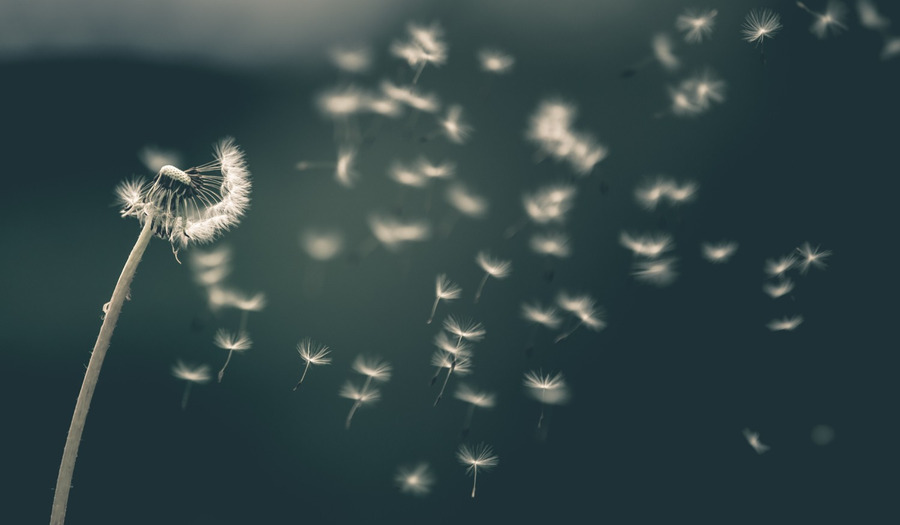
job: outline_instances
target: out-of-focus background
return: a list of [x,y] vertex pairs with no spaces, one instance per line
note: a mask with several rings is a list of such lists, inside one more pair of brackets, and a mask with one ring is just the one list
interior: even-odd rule
[[[254,348],[232,358],[223,381],[193,386],[187,410],[180,408],[184,383],[170,374],[177,359],[221,368],[227,353],[212,344],[217,328],[238,329],[242,314],[227,308],[212,312],[183,251],[179,265],[165,240],[152,240],[119,321],[88,418],[70,495],[68,524],[420,523],[877,522],[891,490],[878,482],[889,474],[897,382],[892,379],[895,215],[896,179],[899,6],[886,0],[871,3],[891,25],[859,18],[859,3],[847,3],[840,34],[820,39],[809,28],[828,4],[811,0],[804,11],[793,2],[559,1],[554,2],[268,1],[264,2],[6,1],[0,5],[0,83],[4,202],[0,207],[3,376],[1,523],[41,523],[47,519],[67,428],[102,312],[140,227],[134,219],[120,219],[112,191],[121,180],[153,174],[139,154],[156,149],[177,154],[184,168],[210,161],[213,142],[231,135],[245,151],[253,178],[252,208],[238,227],[218,241],[233,252],[227,286],[248,294],[265,293],[266,307],[246,317]],[[322,114],[315,100],[337,86],[378,93],[383,80],[407,86],[416,71],[390,53],[391,43],[407,41],[409,23],[440,26],[449,49],[446,65],[424,67],[416,88],[440,98],[440,110],[387,118],[367,113],[342,123]],[[471,376],[451,379],[448,394],[463,382],[497,394],[495,408],[476,411],[469,437],[459,436],[467,406],[449,395],[434,408],[432,341],[447,313],[482,321],[488,334],[475,346]],[[541,154],[525,137],[531,114],[548,98],[577,105],[573,129],[594,136],[610,153],[586,175]],[[528,240],[542,229],[524,224],[523,195],[560,180],[577,187],[574,207],[563,226],[573,253],[559,260],[532,253]],[[552,303],[561,291],[590,294],[604,308],[605,330],[580,329],[557,344],[555,331],[535,330],[519,316],[522,302]],[[405,188],[387,176],[394,163],[412,164],[420,157],[455,164],[455,178],[490,203],[484,218],[467,218],[446,203],[447,181],[431,181],[427,188]],[[634,257],[619,241],[621,232],[671,234],[677,278],[665,287],[634,278]],[[360,408],[349,431],[343,425],[352,402],[337,395],[360,353],[382,356],[395,367],[378,403]],[[765,262],[791,253],[805,241],[832,252],[826,269],[790,273],[795,290],[776,300],[763,293]],[[689,118],[673,113],[672,93],[707,67],[726,83],[724,100]],[[377,213],[430,224],[430,238],[392,251],[373,244],[368,220]],[[535,428],[541,405],[524,391],[523,373],[562,371],[571,390],[571,402],[548,409],[541,432]],[[635,190],[660,175],[699,186],[693,202],[646,211],[635,199]],[[478,498],[455,454],[459,443],[492,445],[501,463],[478,477]],[[742,40],[743,19],[754,8],[771,8],[785,27],[761,47]],[[713,32],[701,44],[686,43],[675,19],[693,7],[717,10]],[[424,498],[401,493],[394,480],[399,466],[427,462],[436,481]],[[349,136],[357,149],[355,187],[343,187],[328,167],[297,170],[297,162],[332,164]],[[291,392],[303,368],[295,346],[305,336],[330,346],[334,363],[311,369],[300,390]],[[343,248],[333,260],[315,261],[300,244],[304,232],[339,231]],[[512,262],[512,276],[488,281],[478,305],[471,300],[483,273],[474,260],[480,249]],[[369,49],[372,63],[360,74],[339,70],[331,59],[334,48]],[[456,103],[473,132],[463,145],[446,139],[438,123]],[[439,304],[435,324],[426,324],[439,272],[463,287],[461,299]],[[478,51],[497,48],[516,58],[511,71],[494,75],[479,68]],[[701,256],[701,242],[739,242],[731,261],[713,265]],[[670,71],[654,58],[652,41],[664,32],[680,65]],[[767,322],[796,314],[804,320],[794,331],[770,331]],[[758,455],[741,432],[755,430],[770,450]]]

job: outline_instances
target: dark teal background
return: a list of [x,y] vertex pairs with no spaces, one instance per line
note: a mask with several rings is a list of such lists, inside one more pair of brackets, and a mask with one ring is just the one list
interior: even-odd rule
[[[371,43],[377,51],[374,72],[352,81],[373,89],[381,79],[409,79],[410,71],[385,51],[410,20],[441,21],[450,45],[448,65],[422,73],[421,87],[462,106],[475,134],[464,146],[403,134],[401,122],[386,122],[358,158],[362,181],[351,191],[338,186],[329,173],[294,171],[296,161],[334,158],[331,124],[315,111],[313,99],[321,90],[346,80],[325,64],[270,64],[232,69],[195,62],[155,62],[122,55],[10,58],[1,63],[3,181],[0,340],[3,351],[3,484],[0,523],[46,523],[66,431],[105,303],[139,230],[137,221],[119,219],[112,192],[119,180],[144,172],[136,153],[147,143],[180,151],[190,166],[208,161],[214,141],[231,134],[245,150],[254,181],[251,209],[240,226],[222,239],[235,250],[232,285],[266,293],[269,305],[248,318],[254,349],[233,359],[223,383],[195,387],[186,413],[178,410],[183,384],[169,374],[176,358],[220,366],[226,354],[211,344],[217,327],[236,328],[238,314],[211,315],[187,265],[177,265],[166,242],[154,238],[141,264],[99,380],[78,458],[68,512],[68,524],[431,523],[882,523],[895,469],[896,403],[896,208],[900,61],[880,61],[881,38],[850,16],[848,33],[821,42],[808,32],[809,16],[789,2],[775,3],[786,28],[765,46],[768,62],[738,35],[743,16],[754,1],[722,5],[713,38],[703,45],[676,47],[686,66],[673,76],[649,65],[629,80],[618,77],[623,68],[647,55],[653,33],[671,31],[682,3],[649,2],[610,31],[593,30],[576,11],[559,12],[555,33],[538,24],[526,39],[509,24],[535,23],[527,17],[492,26],[467,2],[411,11]],[[298,234],[309,225],[341,227],[351,255],[368,235],[365,219],[372,210],[397,210],[399,187],[385,176],[392,160],[412,161],[420,154],[456,162],[459,178],[491,200],[485,221],[460,220],[449,236],[358,260],[346,255],[326,265],[309,260],[300,249]],[[552,283],[543,278],[548,264],[526,248],[530,229],[507,241],[502,232],[521,217],[520,194],[571,174],[567,165],[534,160],[534,147],[523,140],[527,119],[540,100],[557,94],[581,109],[575,128],[589,131],[610,147],[610,156],[582,181],[568,227],[575,255],[555,265]],[[472,384],[499,394],[496,409],[476,412],[470,440],[490,443],[500,457],[499,467],[479,479],[478,499],[469,499],[470,480],[453,456],[466,406],[450,397],[433,409],[429,359],[437,326],[426,325],[435,274],[444,272],[465,289],[463,298],[437,310],[472,316],[487,326],[487,338],[476,346]],[[607,311],[608,328],[599,333],[581,331],[557,345],[542,331],[534,357],[524,353],[530,328],[518,317],[522,300],[551,300],[559,289],[591,293]],[[680,276],[669,288],[646,287],[629,278],[631,257],[616,239],[623,230],[671,232]],[[727,101],[695,119],[652,118],[667,106],[666,87],[707,64],[728,82]],[[793,295],[774,301],[762,293],[764,260],[788,253],[805,240],[833,251],[827,271],[798,277]],[[349,432],[342,427],[350,402],[336,395],[357,353],[384,355],[395,367],[378,404],[360,409]],[[563,371],[572,387],[572,403],[550,410],[547,440],[535,437],[539,406],[522,392],[522,373],[537,368]],[[699,182],[698,200],[675,211],[645,212],[633,200],[634,187],[658,172]],[[398,465],[429,461],[438,481],[423,500],[400,494],[392,482]],[[482,248],[514,261],[510,279],[488,282],[480,305],[470,301],[481,275],[473,256]],[[294,346],[307,335],[333,348],[334,365],[312,369],[300,391],[290,392],[303,368]],[[518,59],[513,73],[491,80],[477,69],[475,52],[487,44],[505,49]],[[439,223],[451,213],[440,198],[426,214],[421,192],[407,190],[401,213]],[[716,267],[701,259],[699,243],[724,238],[741,243],[732,262]],[[771,333],[764,326],[770,319],[796,313],[806,321],[793,333]],[[832,425],[837,439],[823,448],[809,440],[814,424]],[[758,457],[743,439],[745,426],[757,431],[772,451]],[[316,291],[304,284],[310,271],[325,279]],[[882,12],[900,22],[900,10],[882,0]],[[430,133],[432,118],[422,115],[416,133]]]

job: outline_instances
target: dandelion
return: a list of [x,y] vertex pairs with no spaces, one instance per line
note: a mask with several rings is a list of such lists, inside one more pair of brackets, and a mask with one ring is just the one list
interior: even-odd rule
[[433,406],[437,406],[441,399],[451,376],[454,372],[460,375],[465,375],[471,372],[471,362],[468,352],[464,352],[459,350],[455,352],[449,352],[441,350],[437,350],[432,356],[431,362],[432,366],[438,367],[438,371],[445,368],[447,369],[447,374],[438,395],[435,400]]
[[381,395],[379,390],[369,386],[365,386],[361,388],[358,387],[350,381],[347,381],[342,387],[339,392],[340,396],[345,398],[355,400],[351,408],[345,421],[345,428],[348,429],[350,428],[353,416],[360,406],[373,403],[379,400]]
[[510,55],[498,50],[490,49],[482,49],[477,54],[479,63],[482,70],[489,73],[498,74],[508,73],[512,68],[515,62],[515,58]]
[[744,36],[744,40],[750,43],[762,44],[766,38],[773,38],[782,27],[779,15],[772,10],[763,8],[763,9],[752,9],[746,16],[742,31]]
[[305,378],[310,365],[326,365],[331,364],[331,358],[327,356],[330,354],[330,349],[325,345],[316,343],[309,338],[303,338],[297,346],[297,351],[306,364],[300,379],[297,384],[293,387],[292,391],[296,391],[300,386]]
[[770,447],[760,442],[758,433],[750,431],[751,430],[745,428],[742,432],[749,445],[759,454],[762,454],[769,450]]
[[530,240],[529,245],[532,250],[541,255],[553,256],[559,258],[565,258],[571,255],[571,249],[568,237],[564,232],[546,232],[535,234]]
[[684,33],[684,38],[687,43],[699,43],[710,36],[714,27],[717,14],[717,10],[713,9],[702,10],[688,9],[676,18],[676,28]]
[[495,258],[484,251],[479,251],[476,256],[476,262],[481,267],[485,274],[479,285],[475,295],[474,302],[478,303],[484,287],[488,278],[493,277],[497,279],[505,279],[512,271],[511,261]]
[[769,259],[765,261],[764,272],[771,277],[776,277],[781,275],[796,265],[797,261],[797,257],[791,254],[790,255],[786,255],[778,259]]
[[816,12],[807,7],[805,3],[798,1],[797,6],[814,17],[814,22],[810,27],[810,31],[819,38],[823,39],[830,33],[837,36],[841,31],[848,29],[844,22],[847,10],[843,3],[833,0],[829,0],[826,9],[823,13]]
[[448,203],[465,216],[475,219],[483,218],[487,213],[489,205],[487,199],[470,191],[470,190],[461,184],[455,184],[447,188],[445,195]]
[[462,121],[462,107],[459,105],[453,105],[448,108],[446,118],[439,120],[440,127],[449,141],[459,144],[463,144],[468,138],[472,131],[471,127]]
[[727,262],[734,254],[738,247],[738,243],[730,241],[722,241],[718,243],[709,243],[705,242],[701,244],[701,249],[703,257],[714,264],[723,263]]
[[455,398],[468,404],[469,406],[465,418],[462,431],[462,437],[467,437],[470,431],[475,409],[480,408],[489,409],[495,407],[496,398],[495,394],[488,392],[476,390],[468,385],[464,384],[460,384],[454,394]]
[[624,231],[620,233],[620,244],[630,250],[634,255],[654,259],[674,248],[674,244],[671,235],[664,233],[641,235],[633,235]]
[[191,245],[209,243],[223,232],[237,225],[248,207],[251,184],[243,153],[231,138],[225,138],[215,146],[214,161],[182,171],[171,165],[163,166],[151,182],[145,182],[139,179],[121,183],[116,190],[122,217],[136,217],[142,228],[115,286],[111,299],[103,308],[105,315],[90,360],[76,404],[63,453],[52,505],[51,524],[63,524],[75,462],[89,407],[110,341],[139,262],[153,235],[169,241],[176,258],[178,250]]
[[220,348],[228,350],[228,356],[223,366],[218,373],[217,377],[220,384],[226,369],[234,352],[244,352],[252,347],[252,341],[246,333],[232,333],[220,328],[214,336],[214,344]]
[[784,317],[780,319],[774,319],[765,325],[772,331],[792,331],[798,327],[803,321],[803,317],[800,315],[796,315],[791,317]]
[[426,495],[430,492],[435,481],[435,477],[432,473],[428,464],[423,462],[418,464],[413,467],[407,466],[403,466],[399,467],[394,479],[401,492],[418,496],[422,496]]
[[827,265],[823,260],[830,256],[833,253],[829,250],[821,250],[819,246],[814,247],[808,242],[804,242],[800,247],[796,248],[796,252],[801,256],[798,265],[801,273],[805,274],[812,265],[820,269],[824,269]]
[[530,371],[525,373],[524,382],[527,392],[541,403],[541,411],[537,426],[540,429],[544,418],[544,407],[547,405],[561,405],[567,403],[570,397],[570,393],[564,377],[562,373],[550,374],[545,375],[541,372]]
[[633,266],[632,275],[639,281],[662,287],[671,284],[677,277],[677,273],[674,268],[676,258],[666,258],[646,261],[636,261]]
[[461,295],[462,290],[461,287],[451,281],[446,274],[438,274],[435,283],[435,299],[431,313],[427,321],[427,324],[431,324],[437,308],[438,304],[441,300],[449,301],[458,299]]
[[783,278],[777,283],[764,283],[763,288],[764,292],[773,298],[779,298],[791,292],[794,287],[794,282],[787,278]]
[[662,33],[654,35],[652,42],[653,57],[667,70],[671,71],[677,69],[680,65],[680,61],[673,51],[673,46],[671,40],[667,34]]
[[393,55],[406,61],[410,67],[415,68],[416,72],[411,83],[416,84],[427,63],[439,66],[447,61],[447,47],[443,39],[443,28],[436,22],[426,26],[410,23],[407,28],[410,37],[409,41],[396,41],[392,43],[390,50]]
[[461,444],[458,449],[456,455],[459,462],[467,467],[466,472],[473,475],[473,485],[471,496],[473,499],[476,493],[477,475],[479,468],[485,473],[499,464],[499,457],[495,455],[493,449],[484,443],[480,443],[473,446]]
[[209,365],[201,365],[194,367],[190,366],[178,359],[172,369],[173,376],[186,382],[185,389],[182,398],[181,406],[182,410],[186,410],[191,388],[194,383],[202,384],[208,382],[211,378]]
[[606,323],[603,317],[603,312],[602,308],[596,306],[593,298],[586,294],[578,295],[571,295],[562,290],[557,296],[557,304],[563,309],[576,317],[578,321],[573,327],[565,331],[555,338],[554,343],[557,343],[567,338],[582,325],[594,331],[599,331],[605,328]]

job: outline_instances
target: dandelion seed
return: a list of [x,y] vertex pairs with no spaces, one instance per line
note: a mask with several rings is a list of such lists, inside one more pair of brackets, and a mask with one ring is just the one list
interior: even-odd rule
[[437,406],[441,400],[452,374],[465,375],[471,372],[471,361],[468,353],[458,350],[452,353],[441,350],[437,350],[432,356],[431,361],[432,366],[436,366],[439,372],[443,369],[447,369],[447,374],[440,390],[434,402],[433,406]]
[[705,242],[701,244],[701,248],[703,257],[714,264],[723,263],[727,262],[734,254],[738,247],[738,243],[730,241],[722,241],[718,243],[709,243]]
[[717,10],[713,9],[702,10],[688,9],[676,18],[676,28],[684,33],[684,38],[687,43],[699,43],[710,36],[714,27],[717,14]]
[[472,192],[461,184],[454,184],[448,188],[445,195],[448,202],[459,212],[468,217],[475,219],[483,218],[487,213],[489,205],[487,199]]
[[424,157],[420,157],[416,163],[416,170],[428,179],[448,179],[453,177],[455,173],[455,164],[451,162],[438,163],[436,164],[429,161]]
[[643,261],[636,261],[633,266],[632,275],[639,281],[658,286],[667,286],[674,282],[677,277],[677,273],[674,268],[676,258],[668,258]]
[[431,313],[427,321],[427,324],[431,324],[438,304],[441,300],[449,301],[458,299],[461,295],[462,290],[461,287],[451,281],[446,274],[438,274],[436,278],[435,287],[435,299]]
[[770,259],[766,260],[764,270],[766,274],[772,277],[776,277],[781,275],[796,265],[798,259],[793,255],[786,255],[778,259]]
[[473,446],[463,444],[459,446],[456,455],[459,462],[467,467],[466,473],[473,475],[473,486],[471,496],[473,499],[476,493],[477,477],[479,468],[484,472],[488,472],[499,463],[499,457],[495,455],[493,449],[484,443],[480,443]]
[[363,355],[358,355],[352,365],[353,370],[367,377],[366,388],[371,381],[381,382],[385,382],[390,379],[392,372],[392,366],[386,361],[378,357],[371,357]]
[[530,240],[529,245],[532,250],[541,255],[553,256],[559,258],[565,258],[571,255],[571,250],[568,237],[564,232],[545,232],[535,234]]
[[116,190],[122,217],[137,217],[142,228],[120,275],[111,297],[104,309],[105,314],[98,338],[95,343],[74,411],[62,457],[52,504],[51,523],[62,525],[64,521],[74,468],[87,415],[102,365],[124,302],[127,298],[136,269],[151,239],[154,234],[169,241],[176,259],[178,248],[211,242],[221,233],[237,225],[248,206],[251,185],[244,155],[231,138],[227,138],[216,144],[213,162],[183,171],[170,165],[161,168],[154,179],[146,183],[139,179],[121,183]]
[[742,432],[749,445],[759,454],[763,454],[770,449],[770,447],[760,442],[758,433],[750,431],[751,430],[745,428]]
[[484,251],[479,251],[476,256],[476,262],[481,267],[485,274],[479,285],[475,295],[474,302],[478,303],[482,293],[484,286],[489,276],[498,279],[505,279],[511,272],[512,268],[511,261],[495,258]]
[[774,319],[765,325],[772,331],[792,331],[798,327],[803,321],[803,317],[800,315],[796,315],[792,317],[784,317],[780,319]]
[[521,306],[521,315],[528,322],[543,326],[549,329],[555,329],[559,327],[562,322],[562,318],[558,314],[558,310],[552,306],[544,307],[535,302],[533,303],[523,303]]
[[194,276],[194,280],[200,285],[206,287],[218,286],[231,272],[230,260],[231,258],[231,251],[228,246],[223,245],[207,251],[195,248],[190,253],[189,263]]
[[700,114],[705,109],[697,101],[694,95],[691,91],[686,91],[683,86],[677,89],[670,87],[668,91],[670,100],[670,110],[673,115],[681,117],[688,117]]
[[181,409],[186,410],[192,384],[196,383],[201,384],[208,382],[211,378],[209,365],[201,365],[193,367],[186,364],[178,359],[172,369],[172,374],[177,378],[186,381],[185,389],[182,398]]
[[779,15],[770,9],[752,9],[746,16],[742,31],[745,41],[759,45],[763,43],[766,38],[773,38],[782,27]]
[[828,34],[837,35],[843,30],[848,29],[843,20],[846,16],[847,10],[843,3],[833,0],[829,0],[825,12],[819,13],[811,10],[802,2],[799,1],[795,3],[803,10],[813,16],[814,21],[809,30],[820,39],[825,38]]
[[330,349],[325,345],[316,343],[309,338],[303,338],[297,346],[297,351],[306,364],[304,370],[298,383],[291,389],[295,391],[300,387],[309,369],[310,365],[326,365],[331,364],[331,358],[327,356],[330,354]]
[[515,62],[515,58],[501,51],[490,49],[483,49],[478,52],[478,58],[481,69],[486,72],[496,74],[501,74],[508,73],[512,68]]
[[401,492],[418,496],[424,496],[431,492],[432,487],[435,482],[435,477],[432,473],[428,464],[423,462],[418,464],[414,467],[404,466],[399,467],[394,479]]
[[365,92],[357,86],[348,85],[329,89],[319,94],[316,99],[316,105],[320,112],[325,116],[332,119],[344,121],[353,115],[361,112],[365,110],[367,106],[367,96]]
[[551,223],[564,223],[568,213],[574,206],[574,200],[577,190],[575,186],[567,184],[553,184],[542,188],[534,193],[523,195],[523,205],[529,219],[537,224],[543,225]]
[[537,426],[540,429],[544,418],[544,407],[547,405],[561,405],[567,403],[570,398],[570,393],[564,377],[561,372],[553,375],[547,374],[545,375],[541,372],[530,371],[525,373],[524,382],[527,392],[541,403],[541,411]]
[[878,31],[883,31],[887,29],[890,24],[890,20],[879,13],[877,8],[874,3],[869,0],[857,0],[857,9],[861,24],[868,29]]
[[[441,331],[435,336],[434,345],[440,350],[452,356],[470,356],[472,344],[464,342],[460,336],[455,342],[450,340],[449,336],[445,332]],[[437,364],[435,373],[430,382],[432,386],[436,383],[441,371],[445,368],[442,364]]]
[[228,350],[228,356],[223,366],[218,373],[217,377],[219,383],[221,383],[226,369],[234,352],[244,352],[252,347],[252,341],[246,333],[232,333],[223,329],[219,329],[214,336],[214,344],[220,348]]
[[329,56],[333,64],[340,70],[349,73],[364,73],[371,67],[372,59],[372,52],[368,47],[362,46],[355,47],[338,47],[332,48],[329,52]]
[[327,261],[332,259],[339,255],[343,248],[343,238],[341,233],[336,230],[324,230],[308,228],[301,235],[301,244],[307,255],[313,259],[320,261]]
[[666,69],[670,71],[677,69],[680,65],[680,61],[675,55],[673,51],[673,46],[671,40],[667,34],[661,33],[654,36],[652,42],[653,55],[658,62]]
[[649,210],[653,210],[664,199],[668,198],[670,192],[677,184],[672,180],[658,175],[655,179],[646,182],[635,190],[635,196],[639,204]]
[[476,390],[465,384],[460,384],[453,396],[469,405],[463,425],[462,436],[467,437],[470,431],[475,408],[482,408],[489,409],[495,407],[496,396],[492,393]]
[[773,298],[779,298],[791,292],[794,288],[794,284],[789,278],[783,278],[777,283],[765,283],[763,287],[764,292]]
[[588,175],[594,167],[608,155],[608,149],[597,141],[592,135],[584,132],[576,132],[571,127],[577,114],[576,106],[557,100],[546,100],[541,102],[535,112],[531,115],[526,133],[526,138],[537,145],[542,156],[549,156],[559,161],[567,161],[578,175]]
[[419,77],[427,64],[439,66],[447,61],[447,47],[443,39],[443,28],[436,22],[428,26],[411,23],[406,27],[411,40],[405,41],[395,41],[391,46],[390,50],[393,55],[406,61],[410,67],[417,69],[411,84],[416,84]]
[[418,93],[413,86],[397,86],[386,80],[381,83],[382,92],[390,99],[426,113],[436,113],[440,108],[440,102],[436,95],[430,94],[427,95]]
[[[715,103],[722,103],[725,99],[726,83],[720,79],[709,68],[704,70],[682,81],[677,88],[669,88],[671,103],[670,111],[677,116],[694,116],[706,111]],[[677,195],[679,188],[676,186],[670,189],[666,197],[673,198],[672,190]]]
[[[458,338],[453,348],[445,338],[436,338],[435,343],[443,351],[452,356],[446,377],[441,389],[434,403],[434,407],[440,402],[451,375],[460,361],[468,363],[469,351],[467,346],[463,346],[463,340],[470,342],[480,341],[487,334],[482,324],[476,322],[470,318],[460,319],[451,315],[444,319],[443,328]],[[439,363],[433,365],[440,367],[432,379],[432,385],[436,381],[441,369],[446,367]]]
[[453,105],[448,108],[446,119],[439,120],[440,127],[447,138],[452,142],[459,144],[463,144],[468,138],[472,131],[472,127],[462,122],[461,118],[462,114],[462,107],[459,105]]
[[429,238],[431,233],[431,227],[426,221],[406,220],[376,214],[369,217],[369,225],[374,236],[381,244],[391,251],[395,251],[407,243],[423,241]]
[[587,294],[577,295],[571,295],[564,291],[560,291],[556,299],[558,305],[564,310],[572,314],[578,319],[578,323],[555,338],[554,343],[557,343],[571,336],[579,327],[584,326],[594,331],[599,331],[605,328],[606,324],[603,318],[603,309],[596,306],[594,299]]
[[359,178],[359,173],[355,168],[354,163],[356,158],[357,150],[351,147],[342,147],[339,151],[335,171],[335,179],[343,186],[351,189]]
[[351,408],[345,421],[345,428],[349,429],[351,425],[353,417],[358,408],[365,404],[370,404],[374,403],[380,399],[381,395],[379,390],[370,386],[366,386],[359,388],[350,381],[347,381],[342,387],[339,392],[340,396],[345,398],[355,400]]
[[429,180],[428,178],[418,171],[409,168],[399,163],[394,163],[389,169],[389,177],[396,182],[404,186],[419,188],[423,188],[428,184]]
[[486,330],[482,324],[470,318],[459,318],[452,315],[448,315],[443,322],[444,330],[457,337],[457,347],[461,344],[463,340],[471,342],[476,342],[482,340],[486,334]]
[[630,234],[624,231],[620,233],[620,243],[635,255],[647,258],[654,259],[667,252],[672,250],[674,246],[671,235],[663,233],[643,235],[641,236]]
[[881,60],[887,60],[899,55],[900,55],[900,37],[890,37],[885,39],[884,45],[881,52],[880,57]]
[[822,270],[828,265],[823,261],[833,253],[828,250],[821,250],[819,246],[814,247],[808,242],[804,242],[800,247],[796,248],[796,252],[801,256],[798,265],[801,273],[805,274],[812,265]]

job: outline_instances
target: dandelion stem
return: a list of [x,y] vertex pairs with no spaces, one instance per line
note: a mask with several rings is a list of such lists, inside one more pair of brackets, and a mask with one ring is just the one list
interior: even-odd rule
[[579,327],[583,324],[583,321],[580,321],[570,329],[564,332],[555,338],[554,343],[557,343],[568,337]]
[[431,312],[429,319],[427,320],[427,324],[431,324],[436,311],[436,309],[440,300],[440,299],[439,295],[435,300]]
[[540,401],[541,405],[541,409],[539,418],[537,426],[540,430],[544,416],[545,401],[544,400],[546,389],[541,389],[541,397]]
[[474,300],[474,303],[478,303],[483,290],[483,288],[487,281],[490,274],[486,272],[482,280],[481,281],[476,293]]
[[426,61],[422,61],[421,65],[418,68],[411,83],[414,85],[416,84],[427,63]]
[[241,317],[238,334],[242,335],[246,333],[246,327],[248,322],[249,310],[243,310]]
[[477,464],[472,467],[474,468],[473,483],[473,487],[471,495],[471,498],[475,498],[477,481]]
[[468,411],[467,409],[462,432],[464,436],[467,435],[470,429],[474,413],[475,407],[476,405],[470,403]]
[[229,352],[225,362],[222,368],[218,373],[218,382],[220,383],[222,382],[225,371],[229,363],[232,356],[233,350],[234,349],[230,350],[229,351]]
[[359,407],[361,405],[361,401],[357,400],[353,405],[347,416],[345,423],[345,428],[348,429],[350,428],[352,418],[356,411]]
[[439,402],[442,398],[443,394],[448,383],[449,379],[455,368],[456,362],[455,356],[449,368],[441,389],[435,401],[433,406],[436,407]]
[[307,361],[303,372],[300,379],[293,389],[291,391],[295,391],[299,388],[303,381],[308,370],[310,365],[310,361]]
[[147,216],[140,234],[125,264],[117,282],[92,353],[74,411],[62,457],[52,506],[51,525],[62,525],[64,521],[75,463],[90,404],[110,341],[124,302],[130,290],[130,286],[141,258],[153,235],[152,218]]
[[191,389],[192,381],[186,381],[186,384],[182,399],[181,407],[183,411],[186,410]]

